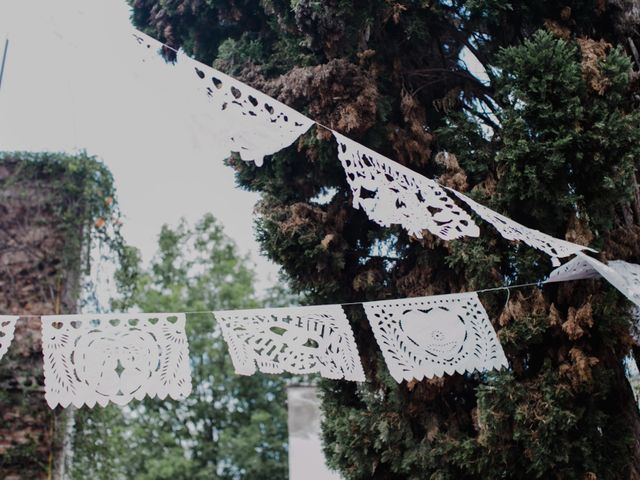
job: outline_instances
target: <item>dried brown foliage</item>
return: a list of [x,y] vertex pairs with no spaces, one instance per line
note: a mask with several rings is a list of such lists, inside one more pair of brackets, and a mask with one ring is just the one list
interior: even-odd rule
[[503,309],[498,319],[498,324],[503,327],[506,326],[513,321],[517,321],[529,316],[542,316],[547,315],[547,304],[540,289],[533,289],[528,297],[521,291],[516,292],[509,300]]
[[340,59],[312,67],[296,67],[285,75],[273,80],[264,80],[256,70],[243,72],[242,79],[288,105],[305,105],[309,116],[320,123],[346,134],[359,136],[375,124],[377,111],[378,91],[376,82],[372,75],[361,67],[351,63],[344,59]]
[[570,219],[565,237],[569,241],[580,245],[589,246],[595,237],[589,228],[588,223],[585,219],[580,219],[574,214]]
[[577,42],[582,54],[582,74],[590,88],[602,96],[610,86],[611,82],[602,71],[600,67],[601,60],[605,58],[612,45],[604,40],[597,41],[586,37],[577,38]]
[[417,167],[426,165],[431,157],[431,144],[433,140],[433,136],[427,129],[426,110],[416,97],[404,89],[401,96],[400,109],[403,116],[403,124],[401,125],[390,123],[387,128],[388,134],[388,138],[396,155],[394,159],[406,165],[413,165]]
[[450,188],[463,192],[468,190],[467,176],[463,169],[459,165],[457,158],[454,154],[447,152],[438,152],[435,157],[435,163],[445,168],[445,172],[438,179],[439,183]]
[[562,25],[558,22],[550,19],[545,19],[544,24],[545,28],[551,33],[557,37],[562,39],[567,40],[571,37],[571,30],[567,27]]
[[573,307],[569,307],[566,321],[562,325],[562,329],[570,340],[576,340],[580,338],[584,335],[586,330],[590,329],[593,325],[592,307],[590,301],[577,308]]
[[577,347],[573,347],[569,352],[569,361],[560,365],[559,371],[562,376],[568,379],[570,384],[573,389],[579,389],[590,385],[593,381],[592,368],[599,363],[598,358],[587,355],[584,351]]
[[552,326],[560,326],[563,322],[563,320],[561,314],[555,305],[555,304],[552,303],[549,309],[548,320],[549,324]]

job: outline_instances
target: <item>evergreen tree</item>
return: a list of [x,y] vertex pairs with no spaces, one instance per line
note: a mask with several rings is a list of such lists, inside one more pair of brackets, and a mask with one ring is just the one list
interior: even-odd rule
[[[137,0],[133,3],[135,24],[150,34],[228,72],[418,172],[471,195],[517,221],[559,237],[599,248],[603,257],[639,262],[640,207],[635,176],[640,128],[636,107],[637,77],[627,54],[636,54],[637,24],[630,1],[554,2],[359,0],[265,0],[258,2]],[[363,385],[334,381],[324,384],[325,438],[329,461],[349,479],[469,479],[510,478],[607,479],[640,477],[640,421],[622,361],[632,346],[630,305],[602,282],[589,281],[520,290],[505,304],[504,294],[483,295],[512,367],[507,371],[396,383],[389,376],[361,308],[348,310],[369,381]],[[428,234],[412,239],[400,227],[381,228],[351,207],[350,196],[330,135],[318,128],[258,168],[230,158],[241,186],[262,193],[258,231],[264,249],[291,276],[292,286],[316,303],[345,302],[456,292],[510,283],[541,280],[552,268],[547,257],[523,245],[509,244],[483,223],[481,238],[444,242]],[[487,79],[473,73],[481,67]]]
[[[150,399],[133,403],[123,410],[115,406],[77,411],[74,441],[73,479],[200,480],[249,478],[259,480],[287,479],[287,432],[285,378],[278,376],[257,375],[246,377],[236,375],[224,342],[211,314],[189,314],[187,320],[193,388],[192,395],[181,401]],[[116,305],[117,310],[133,305],[147,312],[209,311],[215,309],[253,308],[258,306],[253,284],[253,273],[248,266],[248,259],[238,254],[236,247],[211,215],[206,215],[191,228],[183,222],[177,228],[163,227],[158,238],[158,252],[149,269],[131,277],[129,271],[120,271],[119,280],[130,294],[125,303]],[[278,302],[277,295],[271,302]]]

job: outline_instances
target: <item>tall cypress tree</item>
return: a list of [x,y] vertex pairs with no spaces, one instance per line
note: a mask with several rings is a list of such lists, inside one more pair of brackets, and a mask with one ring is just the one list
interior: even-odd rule
[[[626,1],[556,2],[341,0],[183,1],[135,0],[133,22],[148,33],[226,71],[412,169],[464,192],[527,226],[600,249],[602,257],[640,262],[640,208],[635,173],[639,149],[640,119],[636,110],[637,80],[629,55],[635,54],[635,18]],[[504,293],[483,296],[511,364],[509,371],[463,375],[397,384],[390,378],[362,311],[354,306],[349,312],[369,382],[363,385],[334,381],[324,384],[324,433],[329,461],[349,479],[640,478],[640,420],[622,361],[632,346],[630,305],[616,292],[598,280],[519,290],[506,301]],[[294,288],[318,303],[348,302],[455,292],[542,279],[552,268],[547,257],[525,246],[508,243],[483,223],[481,238],[444,242],[428,233],[414,239],[399,227],[381,228],[351,207],[349,190],[330,135],[318,128],[259,167],[230,158],[241,186],[262,193],[257,230],[265,252],[285,269]],[[484,79],[472,74],[482,66]]]

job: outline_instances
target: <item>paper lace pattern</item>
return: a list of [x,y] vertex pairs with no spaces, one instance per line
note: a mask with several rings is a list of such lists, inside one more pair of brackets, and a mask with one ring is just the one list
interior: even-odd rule
[[14,336],[15,326],[17,321],[19,317],[15,316],[8,316],[0,315],[0,360],[6,354],[10,346]]
[[213,312],[220,325],[237,373],[243,375],[251,375],[258,371],[275,374],[286,372],[297,374],[318,373],[324,377],[332,379],[344,379],[354,381],[365,381],[364,375],[350,325],[340,305],[317,306]]
[[585,279],[599,278],[602,274],[595,267],[599,262],[584,254],[580,254],[568,262],[557,268],[552,271],[545,283],[561,282]]
[[621,289],[622,293],[633,302],[640,307],[640,265],[635,264],[619,260],[613,260],[615,261],[610,261],[608,265],[622,278],[625,283],[624,290]]
[[601,276],[622,293],[631,301],[640,307],[640,265],[618,260],[610,261],[607,265],[583,253],[579,253],[577,257],[551,272],[547,281],[548,283],[555,282],[593,278]]
[[508,367],[508,363],[494,330],[476,293],[465,293],[396,300],[364,303],[364,309],[391,374],[396,381],[437,377],[456,372],[460,373],[486,370],[494,368]]
[[560,263],[558,258],[566,257],[585,250],[596,252],[593,249],[572,243],[564,240],[558,239],[537,230],[526,227],[480,204],[463,194],[447,187],[455,196],[468,205],[477,215],[494,226],[505,239],[513,241],[521,241],[530,246],[544,252],[550,256],[554,265],[559,267]]
[[478,237],[479,229],[472,219],[463,209],[459,208],[438,184],[334,131],[333,135],[338,143],[338,154],[352,192],[354,208],[362,208],[371,220],[385,227],[395,224],[400,224],[412,235],[421,237],[424,229],[445,240],[451,240],[466,236]]
[[[177,53],[178,63],[184,62],[190,66],[191,76],[203,94],[203,98],[211,102],[215,113],[224,121],[215,121],[215,129],[224,131],[215,133],[224,135],[229,142],[230,150],[239,154],[243,161],[254,161],[257,166],[262,166],[264,156],[273,154],[290,145],[314,124],[312,120],[293,109],[253,88],[213,68],[200,63],[181,53]],[[148,52],[157,52],[164,45],[141,32],[135,31],[134,36],[138,44]]]
[[85,315],[43,316],[42,321],[45,385],[45,397],[50,407],[72,405],[79,407],[85,404],[91,408],[97,403],[104,407],[109,401],[122,406],[133,399],[141,400],[145,395],[162,399],[168,396],[175,399],[182,399],[189,395],[191,388],[188,345],[185,330],[185,314],[115,314],[111,315]]

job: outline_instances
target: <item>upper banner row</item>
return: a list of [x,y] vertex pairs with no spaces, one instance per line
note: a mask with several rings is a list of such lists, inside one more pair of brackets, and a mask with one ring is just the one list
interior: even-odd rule
[[[484,220],[491,224],[506,240],[521,241],[548,254],[556,267],[561,263],[557,260],[590,248],[552,237],[542,232],[528,228],[474,201],[462,193],[443,187],[433,180],[425,177],[373,151],[335,131],[331,131],[338,143],[338,155],[352,191],[354,207],[364,210],[370,219],[385,227],[395,224],[401,225],[409,234],[420,237],[425,230],[445,240],[479,236],[480,230],[470,215],[452,199],[457,198]],[[256,166],[262,166],[265,156],[273,154],[290,145],[314,125],[327,128],[269,96],[213,68],[196,61],[181,52],[176,52],[176,60],[172,70],[175,75],[181,76],[179,83],[201,93],[203,100],[211,104],[206,120],[211,132],[223,149],[239,154],[242,160],[255,162]],[[160,51],[169,47],[136,30],[133,36],[140,49],[142,67],[151,62],[161,62]]]

